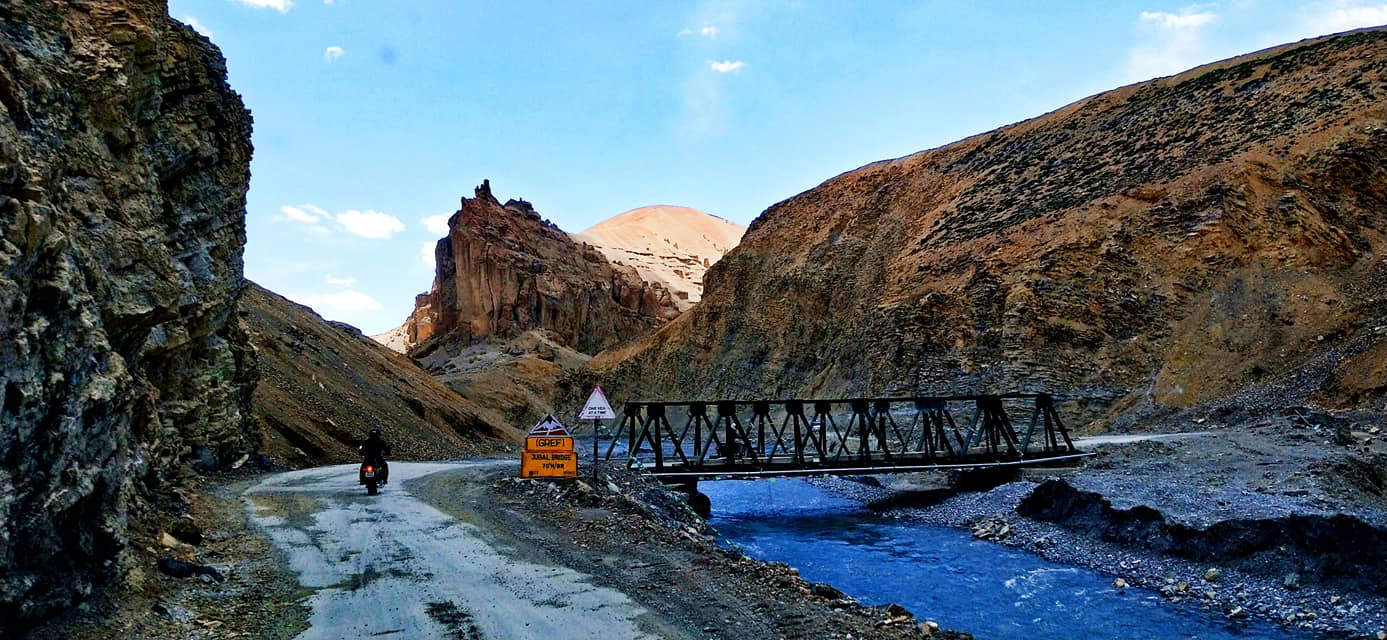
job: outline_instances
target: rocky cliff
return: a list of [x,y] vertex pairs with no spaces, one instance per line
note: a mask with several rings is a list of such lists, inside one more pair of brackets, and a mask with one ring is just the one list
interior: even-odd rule
[[612,264],[594,247],[577,244],[555,225],[541,218],[528,202],[512,199],[503,205],[491,194],[489,182],[484,182],[449,220],[449,236],[439,241],[436,250],[436,277],[430,292],[418,298],[415,311],[405,324],[410,343],[425,351],[440,343],[466,343],[486,339],[497,341],[509,340],[535,328],[552,332],[563,345],[590,354],[649,332],[679,313],[668,289],[644,282],[632,267]]
[[589,364],[620,396],[825,396],[1028,390],[1081,398],[1076,416],[1094,417],[1138,407],[1181,407],[1258,388],[1273,402],[1295,402],[1315,393],[1323,404],[1381,408],[1387,388],[1382,362],[1387,334],[1387,112],[1387,33],[1380,28],[1288,45],[1094,96],[1046,115],[929,151],[861,167],[769,208],[750,227],[741,244],[706,274],[704,301],[652,337],[597,357]]
[[634,267],[644,281],[660,284],[673,293],[673,301],[680,311],[686,310],[701,299],[703,276],[707,269],[738,244],[745,227],[691,208],[659,205],[638,208],[617,215],[572,236],[576,241],[594,246],[611,262]]
[[394,447],[394,456],[399,459],[438,460],[501,450],[521,440],[522,433],[499,426],[504,420],[481,409],[448,389],[409,359],[373,341],[349,325],[327,322],[307,308],[251,283],[240,303],[259,365],[260,379],[254,394],[254,416],[262,436],[262,451],[279,463],[297,467],[358,461],[356,447],[372,427],[379,427]]
[[251,119],[238,96],[226,86],[224,59],[204,37],[170,19],[162,2],[135,0],[52,0],[0,4],[0,316],[0,387],[0,636],[81,597],[116,576],[129,520],[142,501],[192,465],[210,468],[231,462],[254,445],[247,419],[254,364],[233,312],[241,287]]

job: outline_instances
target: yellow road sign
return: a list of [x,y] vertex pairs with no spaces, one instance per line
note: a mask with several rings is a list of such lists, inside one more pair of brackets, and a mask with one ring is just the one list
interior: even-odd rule
[[546,451],[536,452],[527,450],[522,453],[521,477],[525,478],[538,477],[576,477],[578,472],[577,455],[572,452]]
[[563,451],[572,452],[574,449],[574,439],[571,437],[527,437],[525,450],[534,452],[543,451]]

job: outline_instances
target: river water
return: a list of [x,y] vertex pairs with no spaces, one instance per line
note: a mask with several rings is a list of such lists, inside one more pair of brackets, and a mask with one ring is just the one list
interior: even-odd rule
[[710,522],[732,543],[757,559],[782,562],[797,568],[807,581],[830,583],[865,604],[899,603],[923,619],[932,619],[945,628],[971,633],[991,640],[1162,639],[1305,639],[1310,637],[1266,622],[1228,621],[1221,612],[1170,604],[1153,591],[1131,588],[1118,591],[1112,587],[1112,578],[1086,569],[1055,564],[1027,552],[972,538],[969,532],[886,517],[862,508],[860,504],[797,479],[702,482],[699,489],[711,498],[714,512]]

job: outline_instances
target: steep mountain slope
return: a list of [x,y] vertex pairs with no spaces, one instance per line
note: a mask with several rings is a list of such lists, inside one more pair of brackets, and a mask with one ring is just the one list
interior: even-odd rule
[[247,341],[233,314],[242,283],[245,196],[249,177],[251,119],[240,99],[227,85],[224,59],[206,38],[171,20],[163,3],[144,0],[54,0],[0,3],[0,336],[0,388],[0,637],[4,637],[118,579],[132,523],[152,498],[166,496],[193,463],[204,470],[230,464],[254,446],[247,405],[255,375]]
[[1322,403],[1381,408],[1387,317],[1387,31],[1376,29],[1284,46],[1094,96],[1047,115],[936,149],[850,171],[766,210],[750,227],[741,244],[706,274],[704,301],[647,340],[597,356],[589,366],[631,396],[843,395],[1042,390],[1079,398],[1080,415],[1093,417],[1137,407],[1187,406],[1247,389],[1270,388],[1262,397],[1288,404],[1318,391]]
[[254,394],[253,414],[262,435],[261,451],[291,466],[309,466],[358,460],[355,448],[372,427],[381,427],[399,459],[439,460],[505,448],[506,443],[518,442],[522,434],[503,426],[503,421],[458,396],[406,358],[372,341],[351,326],[326,322],[309,309],[251,283],[242,299],[242,309],[262,375]]
[[737,244],[745,231],[745,227],[687,207],[661,205],[637,208],[617,215],[572,236],[576,241],[593,245],[611,262],[634,267],[642,279],[648,282],[658,282],[673,293],[676,306],[683,312],[701,299],[703,273]]

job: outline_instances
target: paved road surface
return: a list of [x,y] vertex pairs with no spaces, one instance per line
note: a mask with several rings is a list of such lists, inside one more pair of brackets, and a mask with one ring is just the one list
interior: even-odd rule
[[461,522],[416,499],[402,487],[406,480],[444,471],[461,471],[481,463],[393,463],[390,484],[372,498],[357,483],[357,466],[343,465],[276,474],[247,491],[250,514],[288,556],[303,585],[317,592],[310,598],[312,628],[299,635],[300,640],[355,638],[444,638],[448,639],[511,638],[645,638],[635,619],[648,612],[620,592],[591,585],[586,575],[564,568],[539,565],[508,558],[505,550],[490,546],[475,527]]

